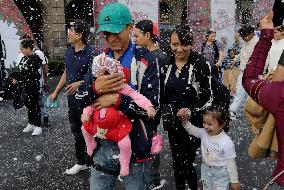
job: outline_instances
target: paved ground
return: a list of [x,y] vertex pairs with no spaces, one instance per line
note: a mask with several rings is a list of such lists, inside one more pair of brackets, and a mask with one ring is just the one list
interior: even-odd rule
[[[62,190],[89,190],[89,183],[88,179],[90,174],[88,170],[81,172],[77,175],[73,176],[68,176],[62,173],[68,168],[73,165],[75,161],[73,143],[73,138],[70,132],[66,106],[66,97],[63,92],[59,98],[60,107],[50,112],[50,128],[45,128],[42,135],[34,137],[29,133],[21,132],[27,123],[27,111],[25,108],[15,111],[10,101],[0,102],[0,190],[51,190],[55,189]],[[251,130],[244,121],[242,116],[239,116],[240,120],[231,122],[230,135],[235,143],[238,158],[237,159],[239,178],[242,185],[242,189],[249,190],[260,190],[268,179],[274,166],[274,161],[266,160],[253,161],[248,158],[247,153],[247,147],[252,138]],[[167,180],[164,190],[174,190],[174,182],[171,165],[171,156],[167,142],[165,150],[162,154],[161,165],[161,173],[163,178]],[[199,172],[200,156],[196,160],[196,166]],[[51,79],[51,83],[56,83],[58,79]],[[122,189],[118,183],[116,190]],[[165,131],[164,136],[166,137]]]

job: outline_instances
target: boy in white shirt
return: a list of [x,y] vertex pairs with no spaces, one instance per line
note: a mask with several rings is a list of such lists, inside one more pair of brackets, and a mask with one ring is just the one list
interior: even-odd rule
[[203,185],[203,190],[228,190],[231,184],[231,189],[236,190],[240,190],[240,184],[238,180],[238,175],[237,168],[235,160],[236,155],[234,145],[231,139],[223,130],[224,127],[228,126],[229,122],[229,114],[222,108],[218,106],[211,106],[206,109],[203,118],[203,128],[198,128],[192,125],[189,120],[190,118],[190,112],[188,108],[183,108],[178,111],[177,115],[182,122],[184,127],[189,134],[197,137],[201,139],[202,164],[201,167],[201,177]]

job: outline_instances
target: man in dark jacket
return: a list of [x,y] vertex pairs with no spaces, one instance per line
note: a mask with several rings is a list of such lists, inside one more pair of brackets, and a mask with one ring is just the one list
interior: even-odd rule
[[[105,51],[108,56],[120,61],[125,70],[129,72],[129,85],[133,88],[137,90],[151,101],[154,106],[158,108],[159,94],[159,69],[156,60],[147,50],[137,51],[136,47],[131,43],[130,36],[133,25],[130,11],[126,6],[120,3],[112,3],[105,6],[102,10],[99,16],[99,28],[97,32],[103,32],[110,48]],[[100,95],[95,102],[96,108],[99,109],[115,105],[116,107],[130,118],[132,122],[132,130],[130,133],[132,152],[129,175],[123,178],[123,182],[126,190],[141,190],[148,189],[150,177],[151,144],[152,142],[153,130],[158,124],[157,119],[152,120],[148,119],[133,101],[131,98],[117,93],[108,93],[100,89],[98,80],[105,80],[97,77],[93,86],[95,93]],[[91,170],[90,187],[91,190],[98,190],[113,189],[119,170],[119,161],[115,156],[119,154],[119,149],[116,143],[106,140],[100,139],[99,144],[93,155],[94,164]],[[84,98],[84,94],[94,94],[89,90],[82,94],[79,90],[78,97]],[[90,76],[89,80],[86,76],[86,80],[92,81]]]

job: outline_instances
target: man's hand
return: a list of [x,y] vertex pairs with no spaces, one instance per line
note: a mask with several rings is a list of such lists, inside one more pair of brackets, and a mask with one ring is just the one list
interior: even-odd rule
[[78,81],[76,82],[75,82],[66,86],[65,90],[67,91],[67,95],[71,95],[75,94],[77,90],[82,82],[83,81]]
[[96,109],[97,110],[101,110],[99,109],[110,107],[115,105],[119,96],[118,93],[108,93],[110,94],[105,94],[101,95],[97,100],[96,98],[94,105]]
[[49,97],[51,102],[53,102],[57,99],[58,95],[56,92],[53,92]]
[[268,14],[263,17],[260,21],[260,28],[263,29],[274,29],[273,20],[272,22],[273,17],[273,13],[271,10]]
[[240,190],[240,183],[231,183],[231,189],[234,190]]
[[106,75],[101,74],[97,76],[97,77],[94,83],[95,83],[95,88],[98,94],[103,94],[111,92],[116,92],[120,91],[123,87],[125,80],[121,74],[115,73],[114,74]]

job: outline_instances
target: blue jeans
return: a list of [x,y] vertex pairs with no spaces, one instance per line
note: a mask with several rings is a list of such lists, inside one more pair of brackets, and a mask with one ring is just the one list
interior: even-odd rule
[[46,105],[46,103],[48,95],[43,88],[41,88],[40,97],[39,96],[40,102],[41,112],[41,116],[42,118],[50,116],[49,115],[49,110]]
[[247,99],[248,95],[242,85],[242,82],[243,72],[240,72],[240,73],[237,79],[236,88],[236,93],[233,100],[232,104],[230,106],[230,111],[237,113],[244,104]]
[[203,163],[201,165],[201,178],[203,185],[203,190],[229,190],[230,181],[228,172],[227,171],[225,166],[208,166],[207,164]]
[[[151,162],[147,161],[142,163],[130,163],[130,168],[129,175],[125,177],[122,177],[125,190],[148,190],[149,188]],[[97,150],[95,150],[93,157],[94,163],[99,165],[106,169],[115,171],[119,171],[120,167],[118,158],[113,157],[119,155],[119,149],[116,143],[110,141],[104,140],[100,140],[100,145]],[[93,167],[91,168],[90,185],[90,190],[113,190],[118,176],[112,175],[98,171]]]

